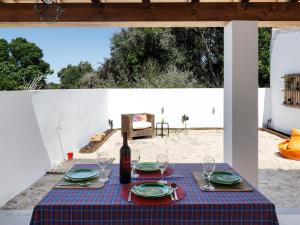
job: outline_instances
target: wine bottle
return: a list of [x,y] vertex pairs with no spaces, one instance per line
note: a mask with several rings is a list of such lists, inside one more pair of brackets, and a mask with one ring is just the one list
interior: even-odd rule
[[127,184],[131,182],[131,150],[129,146],[128,147],[127,134],[125,131],[123,134],[123,145],[120,150],[120,183],[125,184]]

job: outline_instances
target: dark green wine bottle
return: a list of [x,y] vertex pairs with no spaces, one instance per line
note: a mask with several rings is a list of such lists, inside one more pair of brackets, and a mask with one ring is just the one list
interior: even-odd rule
[[125,131],[123,134],[123,144],[120,150],[120,183],[125,184],[127,184],[131,182],[131,150],[129,146],[128,147],[127,134]]

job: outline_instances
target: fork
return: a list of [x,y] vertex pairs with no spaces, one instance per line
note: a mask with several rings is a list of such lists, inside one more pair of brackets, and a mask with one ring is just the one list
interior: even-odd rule
[[132,191],[130,187],[128,197],[128,202],[131,202],[131,195]]
[[174,191],[174,189],[170,194],[171,200],[174,201],[175,201],[174,196],[173,198]]
[[65,186],[78,185],[84,187],[82,186],[87,186],[93,184],[91,182],[83,183],[74,183],[62,182],[57,185],[61,186]]

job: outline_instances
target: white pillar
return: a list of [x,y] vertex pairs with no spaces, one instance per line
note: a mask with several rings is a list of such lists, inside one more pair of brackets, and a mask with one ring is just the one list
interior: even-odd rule
[[231,21],[224,29],[224,161],[228,163],[252,184],[257,187],[258,183],[258,21]]

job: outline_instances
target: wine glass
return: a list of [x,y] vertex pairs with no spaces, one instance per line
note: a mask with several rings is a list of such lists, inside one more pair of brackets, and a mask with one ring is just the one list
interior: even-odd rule
[[215,189],[211,184],[211,176],[213,173],[215,169],[216,164],[214,158],[210,156],[206,156],[205,158],[204,156],[203,163],[203,170],[207,178],[208,182],[208,184],[204,186],[204,189],[209,190],[210,190],[210,191]]
[[140,160],[140,151],[137,149],[131,149],[131,159],[132,165],[131,163],[132,167],[131,176],[134,178],[140,177],[139,176],[136,172],[136,166]]
[[167,183],[167,182],[163,180],[163,174],[167,168],[168,166],[169,161],[168,156],[167,154],[161,154],[157,155],[157,163],[159,164],[159,168],[161,173],[161,180],[158,182],[163,183]]
[[99,168],[99,173],[100,177],[99,180],[101,182],[105,182],[109,179],[105,176],[105,170],[108,166],[109,164],[109,160],[108,153],[104,152],[100,152],[98,153],[97,154],[97,160]]

